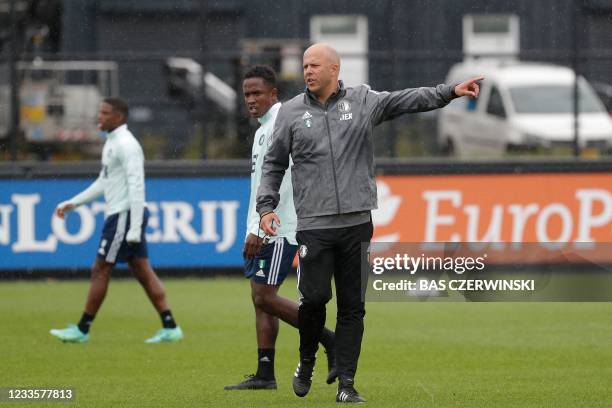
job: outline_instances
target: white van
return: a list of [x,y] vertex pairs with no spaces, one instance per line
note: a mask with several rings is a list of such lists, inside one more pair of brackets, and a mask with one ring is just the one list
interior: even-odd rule
[[[500,156],[509,151],[539,148],[572,147],[574,138],[573,93],[574,75],[571,69],[556,65],[515,62],[468,62],[456,64],[449,72],[446,83],[453,84],[480,75],[486,77],[481,86],[479,99],[459,98],[440,111],[438,119],[438,143],[442,152],[463,157],[483,157]],[[579,127],[579,144],[583,147],[607,151],[612,147],[612,120],[601,101],[586,80],[580,76],[579,81],[580,104]]]

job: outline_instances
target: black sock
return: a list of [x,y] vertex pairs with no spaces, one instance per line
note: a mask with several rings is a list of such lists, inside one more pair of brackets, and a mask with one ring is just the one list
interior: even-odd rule
[[271,380],[275,379],[274,367],[274,363],[275,349],[258,349],[258,367],[256,377],[266,380]]
[[77,326],[81,332],[87,334],[94,319],[95,315],[90,315],[84,312]]
[[325,327],[324,327],[321,334],[320,342],[326,350],[331,350],[333,351],[335,337],[334,332]]
[[174,319],[170,310],[168,308],[168,310],[161,312],[160,315],[162,322],[163,329],[164,328],[168,328],[172,329],[177,327],[176,323]]

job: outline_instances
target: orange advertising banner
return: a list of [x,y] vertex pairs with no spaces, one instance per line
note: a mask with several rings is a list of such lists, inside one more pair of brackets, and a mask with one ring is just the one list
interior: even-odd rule
[[[533,173],[527,174],[433,175],[385,176],[377,178],[379,208],[373,212],[374,232],[373,242],[442,242],[503,243],[531,243],[557,244],[557,248],[610,248],[603,244],[612,242],[612,173]],[[597,259],[612,261],[612,252],[600,250]]]

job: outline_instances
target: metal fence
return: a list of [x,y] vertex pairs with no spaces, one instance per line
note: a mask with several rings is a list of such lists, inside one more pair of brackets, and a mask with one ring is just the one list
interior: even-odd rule
[[[205,54],[182,52],[181,55],[141,53],[85,54],[59,54],[37,55],[44,60],[81,61],[112,61],[118,65],[119,94],[129,101],[132,112],[130,126],[141,141],[147,156],[152,159],[223,159],[248,157],[251,139],[257,124],[248,119],[241,98],[241,78],[245,69],[253,63],[267,63],[280,70],[280,56],[276,53],[252,53],[218,52]],[[451,66],[464,60],[465,56],[459,52],[371,52],[367,54],[369,83],[375,90],[393,90],[421,86],[431,86],[443,82]],[[378,157],[428,157],[446,154],[438,140],[438,111],[422,114],[406,115],[377,127],[375,131],[375,152]],[[169,97],[166,59],[177,56],[190,58],[201,64],[205,72],[211,72],[236,92],[236,109],[232,112],[222,109],[210,98],[200,95],[194,103],[188,104]],[[519,62],[541,62],[571,67],[575,62],[580,73],[600,91],[600,97],[609,104],[612,99],[609,86],[612,82],[612,50],[592,50],[580,53],[575,59],[571,50],[561,51],[532,50],[516,56]],[[49,160],[92,159],[97,157],[96,149],[84,150],[76,143],[67,141],[51,144],[37,143],[26,138],[24,132],[18,140],[19,158]],[[280,83],[280,98],[285,100],[302,91],[303,85],[300,72],[295,72],[293,76],[282,77]],[[0,121],[7,124],[10,105],[7,76],[2,74],[0,81]],[[570,156],[574,153],[569,145],[567,149],[525,149],[508,154],[532,157],[544,155]],[[0,143],[0,160],[10,160],[8,130],[5,126]],[[597,157],[606,156],[609,150],[605,148],[591,154]],[[343,55],[344,62],[365,55]],[[23,72],[18,71],[18,80],[23,81]],[[33,60],[34,56],[24,56],[23,61]]]

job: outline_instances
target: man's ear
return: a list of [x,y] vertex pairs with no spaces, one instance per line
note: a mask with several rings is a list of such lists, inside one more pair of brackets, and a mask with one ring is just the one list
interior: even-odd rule
[[271,93],[273,98],[278,99],[278,89],[275,87],[271,89]]
[[332,70],[335,75],[339,75],[340,65],[338,64],[331,64],[331,66]]
[[127,122],[127,120],[126,115],[119,111],[115,111],[115,112],[118,116],[117,117],[119,122],[123,123]]

